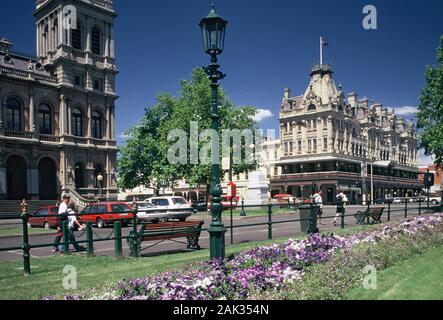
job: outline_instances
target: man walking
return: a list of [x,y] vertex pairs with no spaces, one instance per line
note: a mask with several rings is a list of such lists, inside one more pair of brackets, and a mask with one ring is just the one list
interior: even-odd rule
[[[75,228],[77,227],[81,229],[82,225],[78,221],[75,215],[75,213],[70,206],[70,201],[71,199],[69,194],[65,194],[63,197],[63,202],[60,204],[58,213],[60,217],[59,221],[68,221],[69,242],[73,245],[76,251],[79,252],[85,251],[84,247],[79,245],[76,241],[74,233]],[[65,250],[69,250],[69,245],[62,245],[59,250],[62,252]],[[57,235],[56,242],[59,235],[58,233]],[[62,224],[58,227],[62,228]],[[60,240],[57,241],[60,243]]]
[[314,203],[315,204],[317,205],[319,209],[318,214],[318,218],[317,225],[322,225],[321,220],[321,219],[323,212],[323,205],[322,192],[320,189],[319,191],[315,193],[313,197]]

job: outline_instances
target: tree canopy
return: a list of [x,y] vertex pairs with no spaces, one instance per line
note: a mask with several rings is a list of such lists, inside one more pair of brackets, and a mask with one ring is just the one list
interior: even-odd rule
[[425,72],[426,85],[422,91],[420,98],[419,111],[417,117],[417,124],[421,139],[421,147],[424,148],[426,156],[435,156],[435,164],[439,166],[443,165],[443,36],[441,36],[437,57],[439,64],[438,66],[428,66]]
[[[209,185],[210,181],[211,165],[202,163],[191,164],[189,160],[186,164],[181,163],[171,164],[168,160],[168,151],[173,143],[167,140],[171,130],[182,130],[187,133],[187,145],[198,144],[198,151],[207,141],[193,141],[190,133],[191,121],[198,122],[198,128],[200,132],[211,127],[211,91],[210,82],[203,69],[199,68],[193,71],[191,80],[180,80],[180,90],[177,97],[167,93],[160,94],[157,98],[157,103],[150,108],[145,110],[145,114],[139,124],[132,127],[126,134],[128,138],[120,150],[118,159],[119,165],[119,186],[124,189],[131,189],[141,185],[159,190],[161,182],[170,187],[174,186],[177,181],[184,179],[192,186]],[[257,112],[257,108],[249,106],[238,107],[233,104],[220,87],[219,96],[220,130],[225,129],[253,130],[257,129],[256,124],[253,119]],[[245,172],[255,168],[255,163],[250,163],[242,159],[241,163],[235,164],[232,169],[235,174]],[[190,156],[188,147],[188,160]]]

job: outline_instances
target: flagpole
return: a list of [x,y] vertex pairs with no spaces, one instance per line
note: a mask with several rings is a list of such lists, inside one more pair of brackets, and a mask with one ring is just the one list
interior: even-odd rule
[[320,67],[322,67],[323,63],[323,39],[324,38],[320,37]]

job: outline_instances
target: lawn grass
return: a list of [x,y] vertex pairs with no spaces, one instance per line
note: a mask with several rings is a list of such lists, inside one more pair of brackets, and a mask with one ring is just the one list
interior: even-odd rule
[[[246,217],[253,217],[268,216],[268,208],[262,207],[264,208],[259,209],[255,208],[245,208]],[[273,217],[275,215],[293,213],[298,212],[297,210],[291,209],[287,207],[282,207],[280,208],[274,208],[272,209],[272,213]],[[237,209],[233,211],[233,216],[236,217],[241,217],[241,207],[237,207]],[[230,210],[225,210],[223,214],[224,219],[229,219],[230,215]]]
[[[46,296],[62,297],[65,295],[88,291],[103,293],[119,281],[126,279],[156,274],[170,270],[175,270],[186,264],[207,260],[209,255],[209,250],[200,250],[200,251],[161,255],[146,258],[117,260],[112,257],[103,257],[87,258],[79,255],[65,256],[56,256],[49,258],[31,259],[32,276],[23,277],[23,264],[22,260],[0,263],[0,299],[28,300],[39,299]],[[250,242],[229,246],[225,249],[227,255],[234,255],[254,247],[287,241],[290,237],[271,241]],[[68,291],[63,288],[63,278],[67,275],[62,272],[67,265],[76,267],[78,274],[76,291]],[[359,226],[333,232],[338,235],[344,235],[373,229],[378,226]],[[306,238],[305,234],[295,238]]]
[[377,273],[377,289],[371,290],[366,290],[361,287],[352,289],[348,294],[347,299],[352,300],[443,300],[443,247],[438,247],[427,250],[423,254],[415,256],[391,267]]
[[[0,237],[21,236],[22,236],[23,232],[23,229],[19,227],[0,227]],[[49,229],[49,230],[42,228],[28,228],[28,234],[32,235],[41,234],[55,234],[56,230]]]

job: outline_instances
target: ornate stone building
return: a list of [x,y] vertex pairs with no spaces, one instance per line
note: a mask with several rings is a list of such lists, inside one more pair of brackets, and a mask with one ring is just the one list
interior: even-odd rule
[[315,188],[321,188],[325,201],[333,202],[338,191],[343,191],[354,201],[364,201],[371,198],[378,199],[388,196],[402,196],[411,195],[421,190],[422,185],[418,180],[418,151],[416,134],[413,124],[409,123],[381,104],[371,102],[367,99],[358,99],[356,93],[349,93],[346,97],[341,86],[337,88],[332,77],[333,71],[329,65],[316,65],[312,68],[310,83],[303,96],[292,97],[290,89],[285,89],[280,115],[280,158],[276,164],[282,168],[281,175],[272,177],[271,186],[273,192],[289,193],[299,197],[309,197]]
[[[117,198],[116,171],[115,103],[117,96],[115,90],[115,79],[117,72],[115,62],[113,29],[116,16],[112,0],[37,0],[34,15],[36,22],[37,57],[14,52],[11,43],[4,39],[0,43],[0,199],[31,199],[50,200],[57,199],[63,190],[75,190],[86,197],[94,197],[101,191],[110,198]],[[66,5],[74,8],[77,18],[77,25],[69,29],[66,22]],[[104,177],[102,182],[97,178],[100,174]]]

